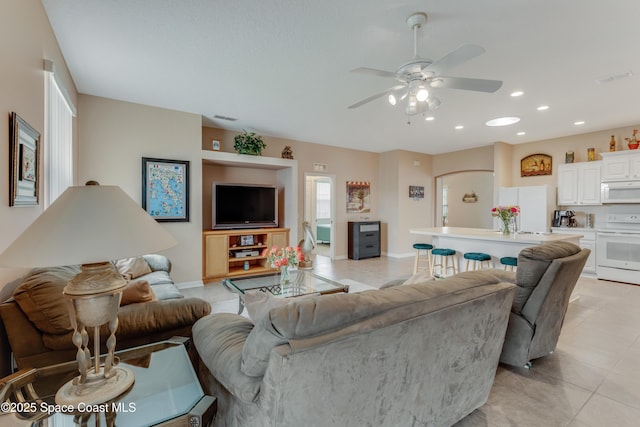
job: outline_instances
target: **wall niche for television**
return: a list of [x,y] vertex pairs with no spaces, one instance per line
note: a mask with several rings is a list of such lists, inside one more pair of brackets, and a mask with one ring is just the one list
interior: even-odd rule
[[243,156],[233,153],[203,151],[202,168],[202,224],[203,230],[212,230],[212,190],[214,182],[267,185],[275,185],[278,190],[278,227],[290,228],[290,242],[297,242],[299,233],[298,208],[298,192],[297,185],[298,173],[296,160],[266,157],[262,156]]

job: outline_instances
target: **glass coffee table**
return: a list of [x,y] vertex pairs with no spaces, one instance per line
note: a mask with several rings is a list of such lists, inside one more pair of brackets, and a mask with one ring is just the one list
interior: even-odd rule
[[136,380],[130,389],[117,398],[103,404],[88,406],[80,404],[76,407],[56,405],[54,398],[57,390],[68,380],[78,375],[77,362],[71,362],[40,368],[22,370],[0,381],[0,425],[5,425],[3,417],[12,417],[16,421],[7,420],[8,425],[22,425],[19,420],[27,421],[26,425],[55,427],[60,426],[174,426],[179,425],[202,426],[208,425],[215,415],[217,403],[214,398],[205,395],[199,382],[184,344],[189,341],[178,337],[176,339],[125,350],[116,353],[121,363],[134,372]]
[[239,299],[238,314],[241,314],[244,309],[244,296],[247,291],[256,290],[267,292],[276,297],[285,298],[294,297],[312,294],[318,294],[322,295],[342,292],[348,294],[349,286],[318,275],[313,273],[309,270],[295,270],[290,272],[290,281],[285,284],[280,284],[280,275],[276,273],[270,275],[247,278],[229,278],[222,280],[222,285],[228,290],[233,293],[238,294]]

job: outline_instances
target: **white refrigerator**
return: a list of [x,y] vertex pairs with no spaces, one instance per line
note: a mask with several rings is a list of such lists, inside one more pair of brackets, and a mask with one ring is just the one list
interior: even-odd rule
[[[518,205],[520,208],[520,213],[516,220],[517,231],[526,232],[549,232],[551,223],[551,212],[549,209],[554,206],[553,197],[547,184],[539,186],[500,187],[498,193],[498,205]],[[500,223],[496,218],[495,225],[496,229],[500,229]]]

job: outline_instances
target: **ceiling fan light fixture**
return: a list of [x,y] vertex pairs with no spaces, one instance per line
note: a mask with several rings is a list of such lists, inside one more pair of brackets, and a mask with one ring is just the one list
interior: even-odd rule
[[441,104],[441,102],[438,98],[432,97],[430,97],[427,102],[427,104],[429,111],[433,111],[439,108]]
[[425,102],[428,98],[429,97],[429,93],[427,89],[423,86],[421,86],[418,91],[417,90],[416,97],[417,101],[421,102]]

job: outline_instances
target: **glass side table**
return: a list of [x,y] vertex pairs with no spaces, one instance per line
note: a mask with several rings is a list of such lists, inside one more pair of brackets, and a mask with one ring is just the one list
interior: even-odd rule
[[294,297],[312,294],[318,294],[322,295],[342,292],[348,293],[349,287],[340,283],[313,273],[307,270],[298,269],[291,272],[291,278],[289,283],[284,284],[280,283],[280,274],[276,273],[260,276],[248,278],[231,278],[223,279],[221,283],[227,290],[238,295],[239,299],[238,314],[242,313],[245,305],[244,296],[247,291],[258,290],[264,292],[268,292],[272,295],[279,298],[285,298]]
[[55,427],[62,426],[174,426],[197,427],[209,425],[215,416],[217,405],[216,399],[205,395],[199,382],[184,344],[184,340],[171,340],[116,352],[120,362],[132,370],[135,376],[135,382],[129,390],[111,401],[99,405],[70,407],[64,407],[55,403],[55,393],[65,382],[78,375],[76,361],[40,368],[22,370],[0,381],[0,425],[5,425],[2,418],[11,416],[12,425],[20,425],[18,420],[26,420],[26,425]]

